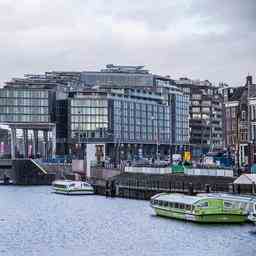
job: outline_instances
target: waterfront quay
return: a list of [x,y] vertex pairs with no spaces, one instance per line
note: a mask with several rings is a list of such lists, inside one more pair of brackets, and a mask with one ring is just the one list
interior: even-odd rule
[[[156,174],[134,173],[125,172],[120,170],[97,168],[92,168],[92,172],[95,176],[88,177],[86,178],[95,188],[96,193],[102,195],[124,197],[138,199],[145,199],[147,200],[156,193],[165,192],[174,192],[190,194],[190,195],[198,193],[209,192],[238,192],[233,184],[234,178],[232,177],[197,176],[181,174]],[[75,172],[72,171],[70,164],[66,165],[41,165],[38,161],[29,159],[19,159],[11,161],[0,160],[0,162],[6,165],[9,164],[8,169],[0,169],[2,174],[9,178],[15,185],[50,185],[55,180],[62,177],[60,176],[64,169],[66,170],[65,176],[66,178],[75,179]],[[106,177],[103,173],[112,174],[110,177]]]
[[189,255],[196,256],[205,256],[228,255],[237,256],[246,255],[251,256],[255,255],[255,228],[252,224],[234,225],[203,225],[171,219],[156,217],[154,212],[149,205],[149,201],[137,200],[129,200],[121,198],[107,198],[95,195],[85,196],[67,196],[52,194],[50,186],[1,186],[0,249],[0,256],[25,256],[44,255],[53,256],[60,255],[67,256],[71,255],[80,256],[102,255],[107,256],[128,256],[132,255],[149,256]]
[[235,188],[232,183],[234,180],[234,178],[226,177],[188,176],[183,175],[167,174],[163,175],[159,174],[124,173],[110,179],[107,182],[94,180],[95,185],[97,193],[104,195],[110,196],[114,196],[137,199],[143,199],[148,200],[152,196],[158,193],[164,192],[175,193],[183,193],[192,195],[197,193],[214,192],[235,192]]
[[[152,196],[158,193],[164,192],[177,193],[183,193],[193,195],[198,193],[221,192],[250,193],[255,193],[255,187],[248,185],[236,185],[233,183],[236,177],[230,176],[189,175],[182,173],[172,173],[160,174],[138,173],[126,172],[120,169],[110,169],[99,167],[95,168],[91,168],[92,177],[82,177],[94,186],[96,194],[107,196],[140,199],[148,200]],[[75,179],[75,173],[72,169],[71,164],[59,165],[49,164],[51,165],[41,164],[39,161],[31,159],[18,159],[12,161],[0,160],[0,166],[2,162],[3,169],[0,168],[0,173],[3,180],[0,184],[32,185],[51,185],[54,180],[59,179],[63,179],[63,173],[65,169],[65,178],[71,179]]]

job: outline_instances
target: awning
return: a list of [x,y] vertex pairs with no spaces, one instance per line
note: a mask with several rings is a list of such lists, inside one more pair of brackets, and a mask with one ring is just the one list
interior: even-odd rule
[[249,185],[256,184],[256,174],[244,174],[240,176],[232,183],[237,184],[242,184]]

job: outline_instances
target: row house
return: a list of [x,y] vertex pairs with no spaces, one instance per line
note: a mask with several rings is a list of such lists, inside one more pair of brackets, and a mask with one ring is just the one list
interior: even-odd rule
[[224,89],[223,94],[224,94],[225,118],[225,144],[227,148],[231,154],[236,160],[237,166],[241,166],[250,165],[256,162],[255,154],[255,150],[256,108],[256,101],[255,86],[252,82],[252,76],[247,76],[245,85],[240,87],[231,87]]

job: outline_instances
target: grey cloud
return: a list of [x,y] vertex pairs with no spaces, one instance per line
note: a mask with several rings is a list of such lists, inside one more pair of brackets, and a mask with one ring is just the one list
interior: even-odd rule
[[243,84],[244,76],[249,72],[256,75],[256,55],[255,12],[256,2],[252,0],[237,1],[217,0],[179,0],[173,1],[160,0],[156,1],[150,0],[107,0],[76,0],[72,1],[64,0],[0,0],[0,54],[1,58],[0,81],[2,82],[14,76],[21,76],[25,73],[32,72],[42,72],[50,70],[73,70],[100,69],[105,63],[134,64],[144,64],[155,73],[168,74],[174,77],[187,76],[215,81],[225,81],[235,85]]

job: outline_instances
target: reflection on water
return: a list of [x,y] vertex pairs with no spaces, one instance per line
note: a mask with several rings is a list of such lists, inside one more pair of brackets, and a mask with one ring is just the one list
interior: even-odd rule
[[239,225],[205,225],[157,217],[156,217],[148,202],[142,201],[94,196],[68,196],[52,194],[49,187],[18,187],[13,186],[7,187],[1,186],[0,191],[0,255],[12,256],[49,255],[75,256],[94,255],[120,256],[127,255],[151,256],[158,255],[165,256],[193,255],[197,256],[204,255],[233,255],[256,255],[256,227],[251,224]]

